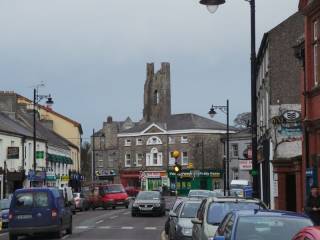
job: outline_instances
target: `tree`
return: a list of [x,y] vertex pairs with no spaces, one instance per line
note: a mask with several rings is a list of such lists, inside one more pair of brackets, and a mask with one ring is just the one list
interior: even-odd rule
[[238,114],[236,118],[234,120],[235,127],[239,128],[243,129],[241,128],[246,128],[250,126],[251,124],[251,112],[246,112]]
[[81,147],[81,174],[84,176],[86,181],[90,180],[91,178],[91,161],[90,148],[91,146],[89,142],[83,142],[82,146]]

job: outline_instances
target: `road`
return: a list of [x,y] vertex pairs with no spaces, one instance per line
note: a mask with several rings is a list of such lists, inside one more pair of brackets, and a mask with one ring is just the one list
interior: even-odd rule
[[[150,216],[132,217],[130,206],[129,209],[121,208],[113,210],[108,210],[96,209],[95,211],[79,212],[73,216],[73,235],[64,235],[63,239],[89,240],[99,240],[103,239],[114,240],[135,240],[142,239],[149,240],[156,240],[160,239],[160,236],[164,229],[164,224],[167,217],[156,217]],[[47,236],[41,236],[37,237],[22,237],[18,239],[29,240],[37,239],[41,240],[54,239]],[[0,240],[8,240],[8,233],[0,234]],[[167,199],[167,206],[170,207],[174,199]]]

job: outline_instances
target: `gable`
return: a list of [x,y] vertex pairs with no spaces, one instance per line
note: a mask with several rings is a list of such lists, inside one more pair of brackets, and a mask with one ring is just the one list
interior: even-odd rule
[[163,133],[167,132],[156,124],[154,123],[152,124],[145,129],[142,133],[143,134],[148,134],[159,133]]

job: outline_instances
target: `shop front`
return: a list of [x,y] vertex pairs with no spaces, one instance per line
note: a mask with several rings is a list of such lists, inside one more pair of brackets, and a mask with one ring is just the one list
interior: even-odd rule
[[168,176],[170,180],[170,189],[173,190],[177,189],[179,195],[187,195],[191,189],[203,189],[208,190],[219,189],[223,187],[223,169],[209,169],[207,170],[182,170],[176,177],[176,173],[173,171],[168,171]]
[[120,179],[121,183],[125,188],[127,187],[140,188],[141,186],[140,175],[140,171],[120,171]]
[[49,187],[56,187],[56,182],[57,178],[55,173],[52,171],[47,171],[46,174],[46,185]]
[[140,173],[141,181],[141,188],[148,191],[157,190],[158,190],[163,186],[169,186],[169,179],[166,171],[145,171]]

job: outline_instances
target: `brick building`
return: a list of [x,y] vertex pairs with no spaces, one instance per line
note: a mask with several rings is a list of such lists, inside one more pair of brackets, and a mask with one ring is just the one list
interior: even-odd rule
[[[108,117],[107,121],[103,123],[103,128],[94,134],[94,143],[95,171],[98,179],[120,182],[125,186],[131,186],[151,190],[164,185],[175,189],[175,176],[171,169],[175,161],[172,157],[173,150],[178,150],[182,153],[178,160],[184,169],[178,178],[177,188],[182,194],[187,193],[189,189],[194,188],[210,189],[223,187],[223,168],[222,163],[224,152],[222,138],[226,132],[226,125],[191,113],[171,114],[170,63],[162,63],[160,70],[155,73],[153,62],[147,65],[147,77],[144,88],[144,99],[143,120],[134,123],[129,117],[124,121],[113,121],[112,117]],[[235,131],[231,127],[231,132]]]

